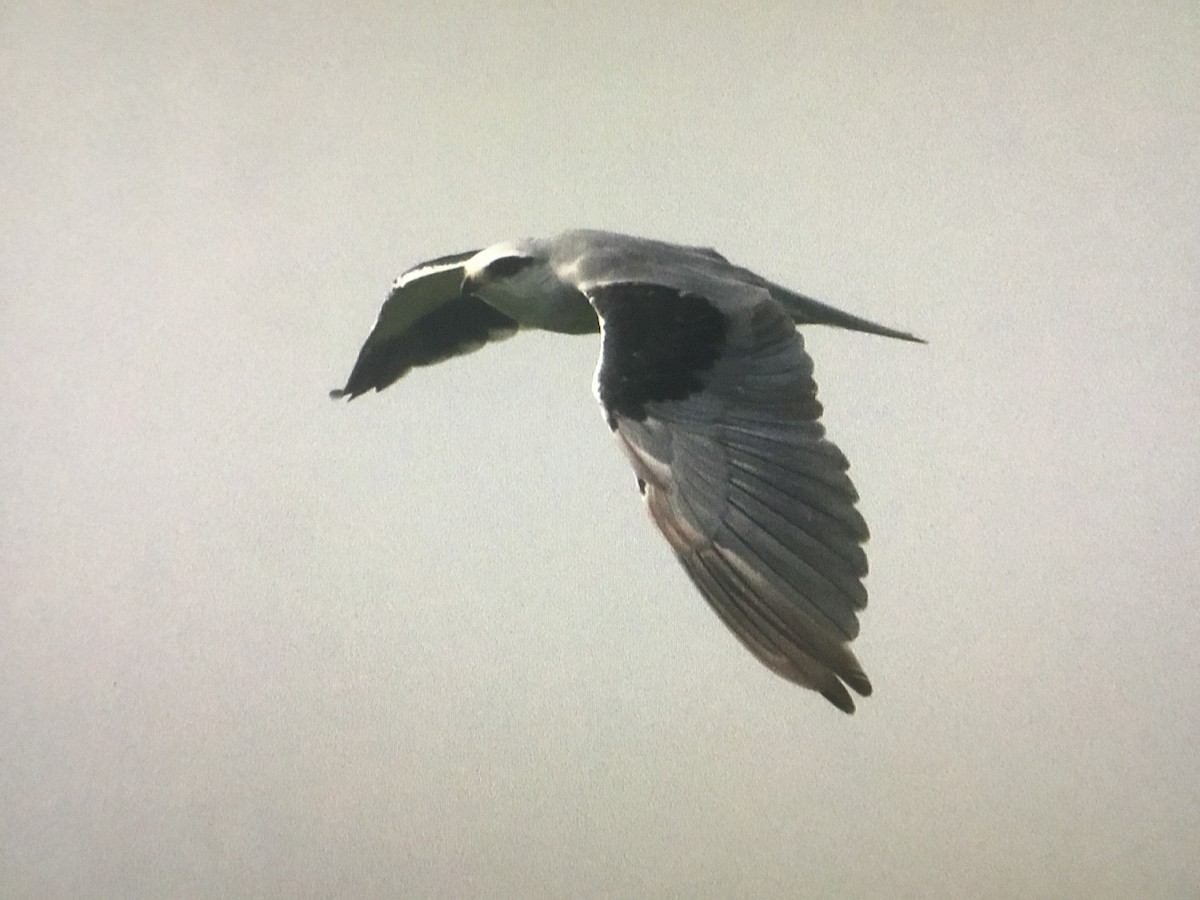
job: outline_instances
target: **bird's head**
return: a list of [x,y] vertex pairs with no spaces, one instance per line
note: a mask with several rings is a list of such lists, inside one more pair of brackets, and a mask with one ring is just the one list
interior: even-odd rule
[[529,239],[498,244],[481,251],[465,264],[462,293],[475,296],[513,319],[521,326],[559,332],[578,333],[596,330],[595,314],[575,286],[562,280],[552,265],[544,242]]
[[539,253],[535,242],[530,239],[497,244],[480,251],[467,261],[464,271],[463,292],[480,294],[496,291],[517,294],[536,293],[539,283],[552,276],[545,253]]

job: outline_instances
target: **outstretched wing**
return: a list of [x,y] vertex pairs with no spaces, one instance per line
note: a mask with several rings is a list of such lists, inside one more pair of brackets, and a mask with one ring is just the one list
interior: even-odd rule
[[652,519],[666,537],[694,583],[721,619],[764,664],[786,679],[816,690],[846,713],[855,709],[846,685],[865,697],[872,686],[847,645],[858,633],[857,612],[865,608],[867,561],[861,545],[868,537],[843,453],[824,437],[810,359],[791,319],[764,288],[714,284],[720,299],[655,284],[618,283],[589,286],[585,291],[602,321],[602,349],[595,389],[618,441],[631,460]]
[[479,349],[487,342],[509,337],[517,331],[517,323],[480,299],[462,293],[464,263],[478,251],[471,251],[441,258],[420,264],[399,277],[382,308],[377,321],[361,350],[345,386],[330,393],[333,398],[354,397],[373,389],[380,392],[414,367],[429,365]]

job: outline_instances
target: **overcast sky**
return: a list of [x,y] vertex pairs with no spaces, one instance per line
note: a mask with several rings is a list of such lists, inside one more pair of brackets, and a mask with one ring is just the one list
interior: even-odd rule
[[[0,13],[0,861],[4,898],[415,897],[1192,897],[1200,895],[1200,379],[1200,9],[1194,2],[896,3],[499,3],[103,3],[15,2]],[[598,340],[527,333],[348,404],[332,404],[395,274],[426,258],[575,226],[601,227],[715,247],[739,263],[832,304],[929,339],[929,346],[808,328],[830,437],[847,453],[872,533],[869,607],[855,649],[876,687],[851,718],[759,666],[707,608],[653,527],[589,391]]]

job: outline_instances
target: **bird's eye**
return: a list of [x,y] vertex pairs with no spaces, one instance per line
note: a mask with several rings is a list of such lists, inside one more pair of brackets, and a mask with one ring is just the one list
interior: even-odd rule
[[500,257],[488,264],[485,269],[487,275],[492,278],[508,278],[525,268],[535,263],[535,259],[531,257],[516,256]]

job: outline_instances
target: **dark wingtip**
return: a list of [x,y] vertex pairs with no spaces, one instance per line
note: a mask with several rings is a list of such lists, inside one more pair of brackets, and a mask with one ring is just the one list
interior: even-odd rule
[[342,399],[346,395],[346,391],[343,389],[333,389],[328,393],[329,398],[333,400],[337,400]]
[[870,696],[872,692],[872,685],[864,672],[852,672],[840,673],[835,677],[831,675],[829,681],[819,690],[822,695],[841,711],[847,714],[853,714],[856,709],[855,703],[846,688],[848,686],[858,694],[864,697]]
[[855,710],[855,705],[849,693],[841,682],[832,676],[830,682],[818,690],[823,697],[841,711],[847,714],[853,714]]

